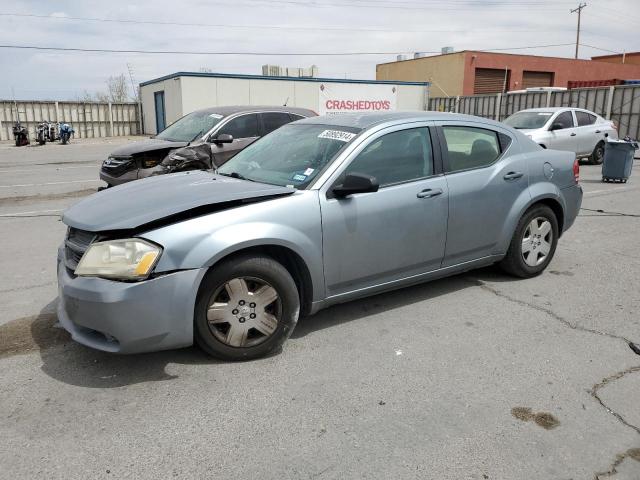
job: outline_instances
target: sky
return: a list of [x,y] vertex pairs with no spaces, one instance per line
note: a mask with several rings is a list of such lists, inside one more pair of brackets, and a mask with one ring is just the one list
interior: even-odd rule
[[[398,53],[438,51],[446,45],[458,50],[509,49],[534,46],[539,48],[504,51],[510,53],[573,57],[575,45],[543,47],[543,45],[575,44],[577,15],[569,12],[580,3],[572,0],[170,0],[139,0],[98,2],[72,1],[0,0],[0,45],[13,45],[68,48],[195,52],[212,52],[200,55],[53,51],[0,48],[0,99],[74,99],[88,92],[105,91],[107,77],[128,73],[131,66],[134,84],[179,71],[210,71],[224,73],[261,74],[261,66],[266,63],[292,67],[318,66],[320,77],[337,78],[375,79],[375,64],[394,61]],[[625,51],[640,51],[640,0],[586,0],[587,6],[582,12],[581,45],[580,58]],[[374,55],[325,56],[318,53],[354,53],[381,53]],[[247,52],[269,54],[262,56],[241,55]]]

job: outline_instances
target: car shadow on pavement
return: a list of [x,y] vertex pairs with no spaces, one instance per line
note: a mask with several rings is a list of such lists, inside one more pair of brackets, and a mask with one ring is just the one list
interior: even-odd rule
[[[24,348],[8,352],[9,356],[37,350],[42,360],[41,370],[53,379],[67,384],[89,388],[116,388],[145,382],[168,381],[177,377],[166,372],[167,364],[202,365],[215,365],[223,368],[227,363],[210,357],[196,347],[133,355],[118,355],[87,348],[73,341],[70,336],[57,322],[55,311],[58,299],[53,299],[36,317],[27,319],[24,328]],[[506,276],[493,266],[467,274],[463,274],[413,286],[330,307],[313,316],[301,318],[291,338],[300,338],[315,331],[336,327],[361,318],[432,299],[478,285],[473,278],[495,281],[515,281],[513,277]],[[252,360],[259,363],[265,359]]]
[[31,335],[42,360],[41,370],[55,380],[72,385],[90,388],[115,388],[139,383],[171,380],[177,377],[167,373],[166,367],[168,363],[189,364],[213,364],[224,363],[208,356],[196,347],[133,355],[119,355],[95,350],[74,342],[66,331],[59,325],[55,311],[57,298],[46,306],[31,324]]
[[333,306],[321,311],[314,316],[302,318],[292,334],[291,338],[300,338],[315,331],[333,327],[371,315],[377,314],[416,303],[427,301],[438,297],[478,285],[472,278],[485,279],[495,281],[518,280],[513,277],[507,276],[496,267],[492,266],[437,280],[395,290]]

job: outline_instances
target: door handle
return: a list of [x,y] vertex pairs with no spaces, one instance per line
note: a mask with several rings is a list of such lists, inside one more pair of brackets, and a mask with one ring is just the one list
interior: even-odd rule
[[513,180],[521,178],[524,174],[521,172],[510,172],[506,174],[503,176],[504,180]]
[[427,189],[420,191],[422,192],[417,193],[417,198],[423,199],[424,198],[431,198],[442,194],[443,190],[439,188],[435,189]]
[[596,130],[595,133],[597,133],[597,134],[601,133],[601,130]]
[[573,136],[571,137],[578,135],[575,133],[576,132],[570,134],[570,136]]

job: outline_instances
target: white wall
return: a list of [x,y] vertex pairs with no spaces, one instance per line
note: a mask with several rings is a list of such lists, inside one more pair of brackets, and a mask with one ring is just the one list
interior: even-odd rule
[[183,113],[182,92],[182,77],[177,77],[141,87],[141,99],[143,115],[143,125],[144,133],[149,134],[156,134],[156,123],[154,93],[160,91],[164,91],[166,125],[170,124],[185,114]]
[[241,79],[205,77],[181,77],[182,87],[182,109],[183,115],[198,109],[216,106],[243,105],[285,105],[306,108],[317,110],[318,106],[318,83],[282,80]]
[[397,109],[406,111],[427,110],[428,102],[428,87],[424,86],[404,85],[399,85],[397,92]]
[[[195,110],[208,107],[238,105],[285,105],[306,108],[319,111],[319,89],[321,82],[292,80],[280,80],[184,76],[144,86],[141,90],[144,121],[144,132],[155,133],[155,117],[154,92],[164,90],[165,96],[166,122],[170,124],[182,116]],[[427,99],[427,88],[423,85],[398,85],[397,110],[425,110]],[[367,89],[367,84],[361,84],[363,89]]]

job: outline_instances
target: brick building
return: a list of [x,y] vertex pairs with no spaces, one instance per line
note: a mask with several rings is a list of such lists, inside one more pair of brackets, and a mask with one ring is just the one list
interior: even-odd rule
[[624,64],[614,56],[595,57],[589,60],[472,51],[462,51],[454,53],[403,60],[376,65],[376,80],[407,81],[431,81],[431,96],[448,96],[486,94],[537,87],[567,87],[569,81],[594,81],[614,79],[640,79],[640,52],[627,54]]

